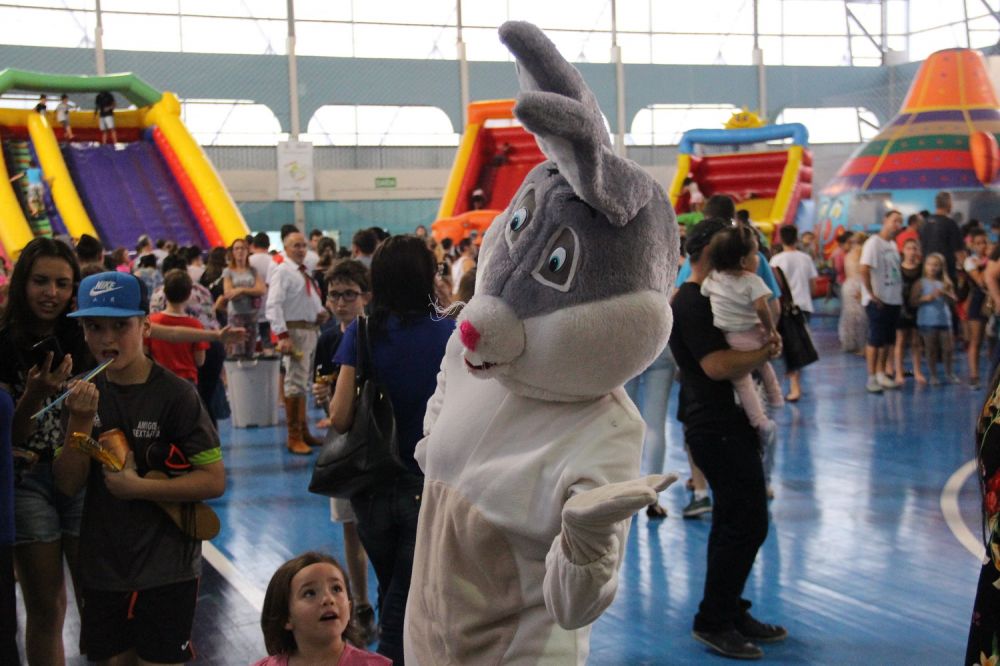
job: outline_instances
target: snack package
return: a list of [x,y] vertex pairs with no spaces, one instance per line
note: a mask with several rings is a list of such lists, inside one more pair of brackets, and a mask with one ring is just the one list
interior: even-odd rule
[[[100,442],[81,432],[73,432],[69,442],[70,446],[86,454],[101,463],[110,470],[119,471],[123,468],[125,459],[129,449],[123,433],[119,430],[114,430],[101,435]],[[120,438],[116,437],[105,437],[116,432]]]

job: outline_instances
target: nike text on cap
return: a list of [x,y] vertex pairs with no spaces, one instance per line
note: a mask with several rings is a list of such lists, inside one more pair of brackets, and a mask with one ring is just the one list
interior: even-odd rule
[[89,276],[81,281],[77,296],[77,310],[67,316],[72,317],[127,317],[142,316],[148,314],[148,301],[145,291],[145,285],[136,277],[128,273],[118,272],[104,272]]

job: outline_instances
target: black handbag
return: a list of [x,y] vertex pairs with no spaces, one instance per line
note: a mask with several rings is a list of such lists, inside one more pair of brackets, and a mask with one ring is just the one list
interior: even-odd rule
[[780,268],[774,267],[773,270],[781,291],[780,301],[781,305],[781,315],[779,319],[777,328],[782,341],[783,353],[786,369],[790,371],[797,370],[817,361],[819,357],[811,338],[807,324],[806,316],[794,302],[792,298],[784,275]]
[[368,321],[366,317],[358,317],[356,344],[355,410],[353,424],[346,433],[338,433],[331,425],[315,463],[309,487],[310,492],[326,496],[348,499],[357,494],[389,483],[407,470],[399,455],[397,432],[392,404],[386,390],[377,382],[372,357]]

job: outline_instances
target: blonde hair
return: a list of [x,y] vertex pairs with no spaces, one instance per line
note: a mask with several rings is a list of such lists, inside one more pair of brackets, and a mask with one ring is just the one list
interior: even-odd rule
[[[947,272],[947,265],[944,257],[941,253],[933,252],[928,255],[924,260],[923,275],[924,278],[937,279],[943,282],[947,288],[951,289],[953,285]],[[941,275],[936,277],[927,275],[927,268],[929,259],[936,259],[939,263],[941,267]]]

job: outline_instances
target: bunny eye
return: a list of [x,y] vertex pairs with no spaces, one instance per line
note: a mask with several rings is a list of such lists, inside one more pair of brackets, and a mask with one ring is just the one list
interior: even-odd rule
[[513,231],[520,231],[527,222],[528,218],[528,213],[525,207],[521,207],[514,212],[509,223],[510,229]]
[[567,250],[563,247],[557,247],[550,255],[548,261],[548,270],[554,273],[557,273],[565,267],[567,255]]
[[539,267],[532,273],[532,277],[540,283],[564,292],[570,289],[577,266],[580,253],[579,241],[574,230],[569,227],[562,227],[551,236],[543,253]]
[[509,247],[512,247],[514,243],[526,227],[531,222],[535,208],[535,192],[533,188],[527,191],[517,203],[505,226],[505,236]]

